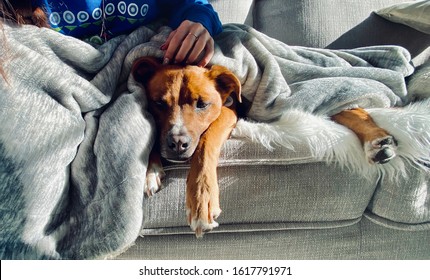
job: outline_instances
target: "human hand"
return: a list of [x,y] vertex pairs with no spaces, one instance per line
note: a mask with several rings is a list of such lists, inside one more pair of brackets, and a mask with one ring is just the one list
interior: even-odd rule
[[163,60],[163,64],[168,64],[172,62],[177,63],[185,62],[187,64],[196,64],[199,66],[203,67],[208,64],[214,53],[214,41],[210,34],[202,24],[186,20],[181,23],[177,29],[171,32],[166,41],[161,47],[161,49],[166,51]]

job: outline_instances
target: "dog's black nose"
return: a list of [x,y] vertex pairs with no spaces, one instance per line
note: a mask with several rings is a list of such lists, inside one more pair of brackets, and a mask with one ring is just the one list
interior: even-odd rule
[[178,154],[184,153],[185,152],[189,149],[191,141],[191,139],[189,136],[181,135],[169,135],[167,138],[167,144],[169,148],[170,149]]

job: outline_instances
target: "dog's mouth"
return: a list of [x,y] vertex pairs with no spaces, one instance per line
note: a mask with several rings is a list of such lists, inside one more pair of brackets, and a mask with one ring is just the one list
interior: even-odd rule
[[183,164],[187,163],[191,160],[191,156],[180,155],[176,154],[167,154],[161,153],[162,158],[168,162],[173,163],[179,164]]
[[178,164],[184,164],[189,162],[190,158],[184,159],[175,159],[163,158],[167,161],[171,163]]
[[180,153],[172,151],[167,148],[162,148],[160,152],[161,152],[161,157],[167,161],[173,163],[187,163],[191,158],[194,152],[194,149],[186,150],[188,151]]

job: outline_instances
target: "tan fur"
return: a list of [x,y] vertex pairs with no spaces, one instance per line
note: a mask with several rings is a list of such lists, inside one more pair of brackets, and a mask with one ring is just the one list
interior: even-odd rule
[[[229,107],[222,106],[230,95],[235,94],[238,101],[241,101],[240,95],[241,87],[239,80],[227,68],[220,66],[214,66],[210,69],[202,68],[195,66],[160,65],[155,59],[144,57],[135,62],[132,71],[135,79],[144,85],[149,103],[149,108],[156,121],[159,132],[158,145],[153,151],[149,161],[148,171],[154,170],[160,166],[158,154],[169,160],[178,161],[191,159],[191,165],[187,180],[186,198],[187,220],[198,237],[202,236],[204,232],[217,226],[215,220],[221,212],[219,201],[219,190],[216,170],[222,145],[227,140],[237,121],[237,116],[234,105]],[[188,139],[186,152],[179,151],[179,145],[184,143]],[[178,139],[183,142],[178,142],[175,147],[168,139]],[[150,189],[147,193],[153,193]]]
[[358,137],[362,143],[362,144],[373,141],[375,139],[389,136],[389,133],[383,129],[377,126],[371,117],[368,112],[361,108],[355,108],[357,109],[346,110],[339,113],[333,116],[332,119],[340,124],[341,124],[352,130]]
[[338,123],[343,125],[354,132],[362,143],[366,157],[370,163],[386,163],[396,156],[396,150],[397,144],[395,139],[384,129],[378,126],[373,120],[367,111],[361,108],[357,108],[349,110],[345,110],[333,116],[332,119]]
[[[142,84],[145,88],[149,104],[149,109],[155,118],[159,132],[158,141],[150,157],[147,176],[154,176],[161,168],[160,155],[169,160],[178,161],[191,159],[191,167],[187,178],[186,199],[187,218],[190,225],[198,237],[202,236],[204,232],[210,230],[218,225],[215,220],[221,212],[219,200],[219,190],[216,170],[222,145],[227,140],[237,121],[237,116],[235,104],[229,107],[223,106],[227,98],[235,93],[237,101],[241,101],[240,95],[241,87],[239,80],[227,68],[220,66],[214,66],[210,69],[202,68],[195,66],[161,65],[156,59],[145,57],[135,61],[132,71],[134,78]],[[385,163],[395,156],[395,140],[388,132],[377,126],[370,116],[365,110],[358,108],[341,112],[333,116],[333,120],[347,127],[356,133],[364,147],[366,155],[371,163]],[[151,187],[147,188],[148,196],[158,189],[157,183],[152,179]]]

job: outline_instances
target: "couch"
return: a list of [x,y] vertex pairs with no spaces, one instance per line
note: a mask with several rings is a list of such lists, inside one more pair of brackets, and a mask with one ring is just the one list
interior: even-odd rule
[[[407,165],[405,175],[394,179],[377,172],[364,175],[323,158],[315,158],[307,146],[298,144],[292,148],[275,146],[270,149],[254,141],[233,136],[224,146],[218,169],[218,178],[220,186],[222,214],[218,219],[220,226],[200,239],[196,238],[187,225],[185,217],[184,198],[187,165],[173,165],[167,167],[162,190],[153,197],[145,199],[142,232],[136,242],[116,258],[121,259],[430,259],[430,171]],[[429,57],[430,36],[411,27],[385,19],[373,12],[404,0],[331,1],[289,0],[212,0],[212,4],[218,12],[223,23],[244,23],[289,45],[335,49],[345,49],[367,46],[393,44],[402,46],[409,50],[416,65],[424,63]]]
[[[0,21],[0,208],[0,259],[384,259],[428,259],[430,255],[430,172],[430,122],[429,1],[418,1],[403,7],[380,9],[401,2],[396,0],[348,1],[242,1],[211,1],[225,23],[224,31],[215,38],[216,48],[211,63],[224,65],[233,71],[242,83],[243,108],[248,106],[247,117],[240,120],[223,148],[218,170],[222,214],[217,220],[220,226],[200,239],[196,238],[186,222],[184,198],[187,164],[167,165],[163,188],[151,198],[144,197],[145,177],[149,154],[155,139],[154,121],[148,112],[144,89],[130,74],[133,61],[143,56],[163,57],[161,47],[171,30],[160,21],[96,45],[48,29]],[[398,140],[397,157],[382,165],[369,164],[357,137],[346,128],[330,120],[331,113],[356,106],[365,107],[374,119]]]

